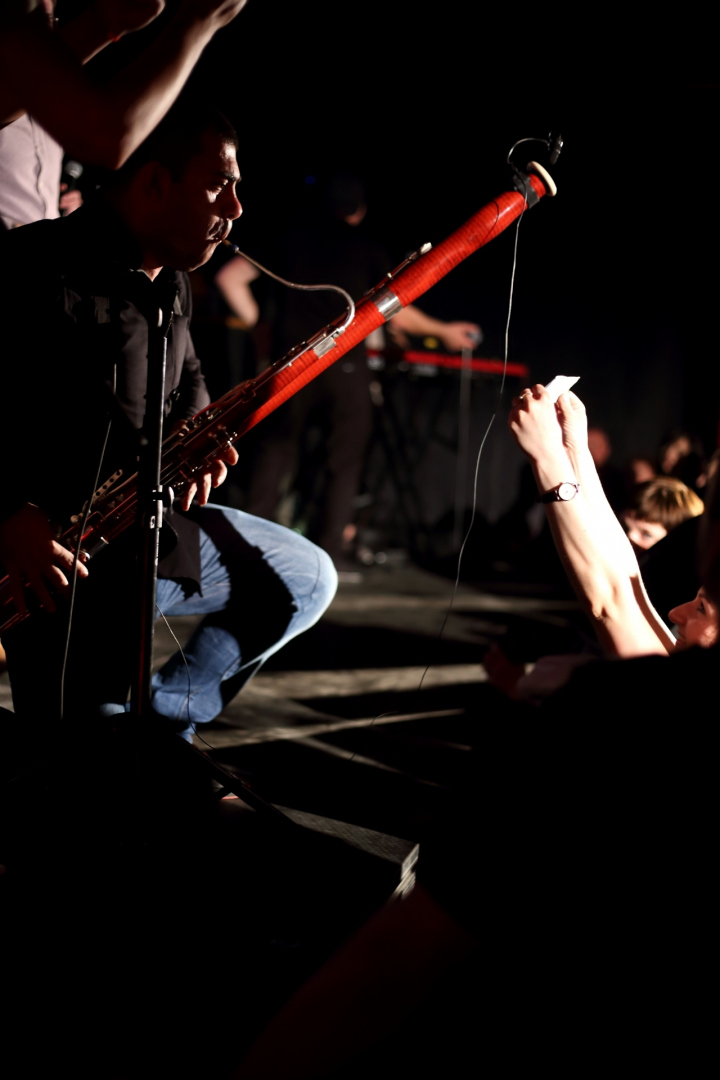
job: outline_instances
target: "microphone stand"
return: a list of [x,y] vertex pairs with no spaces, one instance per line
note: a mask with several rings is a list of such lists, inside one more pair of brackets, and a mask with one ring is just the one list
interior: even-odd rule
[[154,327],[149,323],[146,411],[141,439],[138,469],[138,495],[137,504],[139,585],[137,597],[139,638],[136,665],[131,692],[131,712],[143,724],[152,717],[151,690],[160,530],[163,523],[163,491],[161,481],[161,467],[168,335],[172,324],[173,313],[171,305],[168,312],[158,309],[157,322]]
[[[146,409],[139,451],[137,512],[138,542],[137,546],[138,588],[136,596],[138,617],[138,645],[131,691],[131,713],[143,735],[158,725],[159,718],[152,708],[152,674],[160,532],[163,525],[164,508],[172,499],[172,489],[162,490],[161,472],[168,337],[172,326],[174,297],[171,292],[164,308],[158,308],[156,318],[148,317],[148,355]],[[206,776],[220,785],[219,797],[230,791],[254,810],[262,812],[283,826],[298,830],[296,823],[252,791],[235,775],[216,763],[204,752],[169,731],[168,748],[178,756],[185,755]],[[135,759],[137,780],[141,772],[139,760]]]

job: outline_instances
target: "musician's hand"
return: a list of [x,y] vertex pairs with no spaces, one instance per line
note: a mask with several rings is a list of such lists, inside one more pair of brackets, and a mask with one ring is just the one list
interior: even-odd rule
[[[23,615],[27,610],[23,586],[26,581],[44,609],[51,612],[57,609],[50,590],[62,592],[68,588],[67,574],[71,572],[74,559],[73,554],[54,540],[47,515],[39,507],[28,503],[12,516],[0,524],[0,558],[10,578],[11,589],[18,611]],[[78,576],[84,578],[88,576],[88,570],[82,563],[78,563]]]
[[197,494],[197,501],[200,506],[206,505],[209,500],[211,489],[219,487],[225,480],[227,476],[227,465],[235,465],[240,457],[234,447],[230,446],[215,460],[207,470],[199,475],[198,481],[193,483],[182,495],[181,506],[183,510],[188,510],[193,500]]
[[471,322],[452,322],[445,324],[440,336],[446,349],[450,352],[459,352],[466,348],[473,349],[482,338],[482,332],[479,325]]

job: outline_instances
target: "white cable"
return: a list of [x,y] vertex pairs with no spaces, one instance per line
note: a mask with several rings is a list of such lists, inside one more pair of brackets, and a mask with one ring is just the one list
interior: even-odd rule
[[[460,580],[461,567],[463,555],[476,518],[477,502],[477,491],[481,456],[489,434],[497,415],[504,391],[508,361],[509,343],[509,330],[513,303],[514,285],[517,261],[519,227],[528,205],[526,197],[523,209],[517,220],[515,235],[507,318],[505,327],[504,360],[501,384],[495,408],[483,436],[478,452],[474,476],[472,510],[470,522],[459,552],[456,577],[449,605],[435,644],[441,641],[454,604]],[[427,665],[423,673],[418,686],[418,692],[422,689],[423,683],[432,664],[431,660]]]

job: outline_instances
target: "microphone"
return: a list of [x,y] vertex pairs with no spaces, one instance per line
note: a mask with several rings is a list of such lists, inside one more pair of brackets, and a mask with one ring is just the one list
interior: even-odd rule
[[549,155],[549,165],[555,165],[559,157],[563,147],[563,141],[562,136],[558,134],[549,145],[550,152]]
[[[76,189],[78,181],[84,172],[83,164],[71,159],[66,161],[63,170],[61,179],[66,185],[65,191],[71,191]],[[66,216],[68,210],[64,209],[61,212],[61,216]]]

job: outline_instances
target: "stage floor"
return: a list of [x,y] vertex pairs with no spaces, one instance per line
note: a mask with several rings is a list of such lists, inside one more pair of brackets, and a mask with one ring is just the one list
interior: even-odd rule
[[[548,586],[513,583],[460,584],[453,598],[453,581],[410,565],[364,569],[360,583],[342,584],[323,620],[276,655],[212,724],[202,726],[194,738],[195,745],[230,766],[271,802],[416,840],[442,800],[442,791],[462,781],[466,760],[483,718],[495,704],[481,660],[486,648],[497,642],[515,658],[531,663],[538,655],[575,648],[585,626],[576,601]],[[162,619],[156,628],[156,665],[161,665],[177,647]],[[181,645],[186,642],[198,620],[174,619],[169,622]],[[8,675],[0,674],[0,705],[12,708]]]

